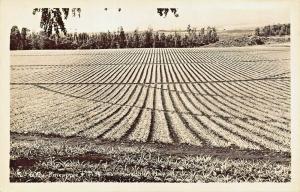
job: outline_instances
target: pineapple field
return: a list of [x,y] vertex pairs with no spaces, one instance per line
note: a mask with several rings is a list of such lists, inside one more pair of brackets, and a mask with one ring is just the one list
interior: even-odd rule
[[[31,150],[25,142],[38,142],[34,138],[50,141],[80,141],[86,144],[98,141],[98,145],[128,146],[133,148],[139,146],[152,146],[150,151],[165,148],[163,155],[173,146],[185,148],[179,152],[183,154],[190,149],[197,150],[202,154],[219,158],[221,151],[231,154],[239,159],[245,158],[253,163],[253,158],[246,158],[246,154],[261,154],[264,161],[268,155],[269,165],[280,166],[284,169],[284,179],[262,179],[257,181],[289,181],[290,134],[290,99],[290,47],[269,47],[222,48],[153,48],[90,50],[49,50],[11,51],[11,79],[10,86],[11,98],[10,123],[12,157],[19,158],[15,148],[24,148],[22,152]],[[26,176],[26,169],[15,166],[11,168],[11,177],[15,181],[25,181],[18,176],[17,171],[23,170]],[[154,178],[151,171],[147,177],[127,177],[121,181],[153,181],[148,178]],[[199,181],[210,182],[206,179],[197,178],[197,172],[193,178],[171,181],[176,182],[180,181],[193,182]],[[272,160],[278,156],[288,160],[283,164]],[[107,177],[98,181],[120,181],[114,178]],[[240,177],[227,181],[245,181]],[[27,175],[25,180],[34,180],[32,176]],[[216,181],[226,181],[211,175]],[[163,176],[164,179],[154,181],[170,182]],[[78,177],[71,177],[70,181],[77,181]],[[269,167],[271,176],[275,170]],[[97,180],[97,175],[88,180]],[[199,154],[194,151],[191,158]],[[41,171],[46,181],[45,171]],[[128,170],[121,173],[130,174]],[[45,166],[39,160],[40,166]],[[255,161],[256,168],[259,163]],[[133,164],[138,164],[135,160]]]

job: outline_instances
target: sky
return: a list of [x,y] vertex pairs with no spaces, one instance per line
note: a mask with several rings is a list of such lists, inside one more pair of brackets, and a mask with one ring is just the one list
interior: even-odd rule
[[[196,28],[211,26],[221,29],[253,28],[257,26],[262,26],[270,24],[285,23],[290,22],[290,6],[288,1],[272,0],[247,0],[243,1],[239,0],[228,0],[224,1],[210,0],[151,0],[137,1],[133,0],[125,1],[112,0],[108,1],[104,1],[86,0],[76,4],[66,4],[70,7],[81,7],[81,17],[70,17],[65,21],[66,27],[69,32],[86,32],[115,31],[119,26],[123,26],[125,31],[132,31],[136,29],[143,30],[150,27],[156,30],[175,30],[186,29],[188,24]],[[19,0],[19,3],[11,4],[9,9],[15,9],[9,13],[8,18],[11,26],[16,25],[20,28],[26,27],[34,31],[39,31],[40,14],[36,15],[31,14],[34,7],[51,7],[47,4],[43,5],[32,3],[26,4]],[[177,8],[179,17],[175,17],[170,11],[166,18],[158,16],[157,9],[161,7],[164,8]],[[51,4],[52,7],[67,7],[60,4],[55,5]],[[123,9],[118,13],[118,8]],[[107,7],[107,11],[103,10]]]

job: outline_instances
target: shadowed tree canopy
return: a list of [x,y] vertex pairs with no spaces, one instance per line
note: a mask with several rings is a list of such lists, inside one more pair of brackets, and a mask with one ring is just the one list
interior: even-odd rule
[[171,10],[171,11],[174,15],[175,17],[179,17],[179,13],[178,15],[177,10],[179,9],[175,8],[169,8],[171,9],[167,8],[157,8],[157,12],[160,16],[164,16],[164,18],[166,18],[168,14],[169,10]]
[[[36,8],[34,9],[33,10],[33,15],[34,15],[39,12],[41,12],[41,16],[40,27],[47,33],[48,37],[51,36],[53,29],[58,36],[59,36],[60,31],[64,33],[65,36],[67,33],[67,31],[63,20],[65,20],[68,18],[70,10],[69,8]],[[74,17],[78,14],[79,19],[80,17],[81,9],[79,8],[73,8],[71,9],[72,13],[73,18]]]

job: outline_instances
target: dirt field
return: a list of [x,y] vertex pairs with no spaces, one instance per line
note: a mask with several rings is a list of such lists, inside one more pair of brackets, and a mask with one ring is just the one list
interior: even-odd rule
[[[120,181],[195,182],[266,181],[287,182],[290,178],[290,47],[249,47],[245,48],[200,48],[96,50],[48,51],[11,51],[11,181]],[[97,159],[97,167],[80,165],[80,170],[87,174],[87,170],[94,174],[98,168],[102,175],[108,173],[102,166],[104,162],[111,166],[117,162],[106,160],[128,156],[128,170],[124,168],[120,171],[111,171],[112,176],[101,177],[97,175],[64,177],[68,173],[64,163],[62,172],[55,176],[51,175],[61,169],[54,166],[57,162],[67,162],[72,169],[69,174],[74,174],[74,160],[81,162],[78,154],[85,155],[91,151],[96,154],[100,153],[108,158]],[[153,176],[155,168],[146,165],[140,166],[132,153],[140,157],[151,152],[161,155],[161,162],[155,158],[154,165],[165,166],[161,174],[167,174],[173,165],[163,165],[164,158],[183,158],[187,163],[179,162],[168,180],[166,176]],[[218,164],[226,162],[237,172],[210,172],[206,177],[190,171],[208,169],[215,171]],[[265,163],[269,172],[250,170],[247,176],[235,176],[240,169],[241,174],[248,173],[245,169],[259,165]],[[204,158],[204,165],[206,156],[216,163],[204,168],[197,167],[196,157]],[[147,169],[151,173],[138,177],[132,177],[132,166]],[[51,170],[44,163],[49,163],[49,158],[54,159]],[[87,156],[84,162],[92,163],[91,157]],[[176,175],[185,172],[187,177]],[[40,167],[33,171],[33,165]],[[79,150],[78,146],[82,146],[84,150]],[[143,149],[135,153],[136,148]],[[224,179],[227,174],[232,177]],[[117,151],[110,153],[111,148]],[[55,148],[56,143],[61,144]]]

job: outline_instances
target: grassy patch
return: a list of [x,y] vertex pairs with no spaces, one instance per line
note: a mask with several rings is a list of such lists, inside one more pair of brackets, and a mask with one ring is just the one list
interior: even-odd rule
[[248,159],[212,156],[213,155],[198,154],[174,153],[169,153],[167,149],[164,151],[160,148],[138,144],[120,144],[89,142],[84,142],[80,140],[71,142],[66,139],[40,138],[36,140],[32,139],[20,139],[12,138],[11,144],[10,178],[11,182],[81,182],[85,181],[90,182],[189,182],[286,182],[290,181],[290,162],[277,162],[264,159],[258,159],[254,160]]

